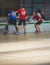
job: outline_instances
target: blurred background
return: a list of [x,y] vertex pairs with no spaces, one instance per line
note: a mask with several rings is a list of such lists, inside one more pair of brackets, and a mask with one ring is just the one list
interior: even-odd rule
[[50,19],[50,0],[28,0],[30,1],[26,0],[0,0],[0,17],[7,17],[8,11],[12,9],[16,10],[20,8],[21,7],[25,7],[27,11],[28,16],[32,15],[32,12],[36,10],[38,9],[36,8],[39,8],[46,13],[45,14],[47,20]]

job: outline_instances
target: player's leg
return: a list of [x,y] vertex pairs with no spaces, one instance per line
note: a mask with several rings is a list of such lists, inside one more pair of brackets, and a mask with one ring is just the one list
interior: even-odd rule
[[14,23],[16,31],[17,31],[16,20],[14,20]]
[[41,20],[36,23],[36,27],[38,34],[40,31],[40,24],[43,22]]
[[8,21],[8,22],[5,27],[5,30],[3,32],[5,36],[8,32],[8,25],[9,25],[11,21],[10,17]]
[[35,33],[38,32],[38,26],[36,22],[35,25],[35,29],[36,29]]
[[8,30],[9,33],[16,34],[16,20],[12,19],[10,19]]
[[16,32],[18,30],[16,25],[15,24]]
[[17,26],[17,30],[19,34],[20,25],[21,27],[22,24],[22,20],[19,20],[19,22]]
[[26,34],[26,21],[24,19],[23,22],[24,34]]
[[5,36],[8,32],[8,24],[6,24],[5,29],[3,32]]
[[15,34],[19,34],[18,31],[18,29],[16,25],[16,20],[13,20],[13,25],[15,26],[16,32],[13,33]]
[[38,32],[40,32],[40,25],[42,22],[42,20],[40,20],[38,24]]
[[39,24],[37,25],[38,33],[40,32],[40,25]]

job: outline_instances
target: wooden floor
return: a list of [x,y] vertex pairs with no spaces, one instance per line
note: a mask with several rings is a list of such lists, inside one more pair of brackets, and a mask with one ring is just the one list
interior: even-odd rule
[[19,41],[17,42],[22,41],[31,41],[36,40],[34,41],[41,39],[50,39],[50,32],[41,32],[40,34],[30,33],[25,34],[27,35],[22,34],[16,35],[0,35],[0,43],[9,42],[16,42]]
[[22,34],[16,35],[0,35],[0,65],[50,65],[50,32],[43,32],[39,34],[38,35],[33,33],[27,33],[26,35]]

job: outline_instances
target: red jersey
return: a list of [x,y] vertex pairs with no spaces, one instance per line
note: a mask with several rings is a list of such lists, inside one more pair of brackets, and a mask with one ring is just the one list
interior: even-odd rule
[[20,14],[20,19],[22,20],[26,19],[26,10],[23,8],[20,9],[16,11],[16,12]]
[[42,20],[42,17],[37,14],[37,15],[33,17],[37,20]]

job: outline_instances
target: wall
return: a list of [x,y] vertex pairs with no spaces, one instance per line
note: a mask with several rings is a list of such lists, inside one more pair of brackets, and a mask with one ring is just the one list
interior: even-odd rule
[[8,13],[11,9],[12,9],[16,10],[20,8],[20,0],[0,0],[0,17],[3,17],[1,16],[6,17]]
[[[50,24],[46,23],[47,24],[41,24],[40,27],[41,31],[43,32],[47,31],[46,32],[50,31]],[[35,29],[34,24],[27,24],[26,27],[26,31],[29,32],[35,32]],[[20,30],[21,28],[20,33],[22,32],[23,33],[24,32],[22,26],[21,26]]]
[[[50,22],[46,21],[44,22],[46,23],[42,23],[40,26],[42,32],[46,31],[46,32],[50,31]],[[35,30],[34,24],[27,24],[26,27],[26,32],[34,32]],[[5,24],[7,23],[0,23],[0,29],[4,29],[5,28]],[[21,26],[19,32],[21,33],[25,32],[23,30],[23,26]],[[48,22],[48,23],[47,24],[47,22]]]
[[32,15],[32,12],[37,10],[38,8],[42,9],[40,10],[43,11],[45,15],[46,20],[50,20],[50,0],[28,0],[30,1],[26,0],[20,0],[21,2],[21,7],[25,7],[27,11],[28,16],[29,15]]

